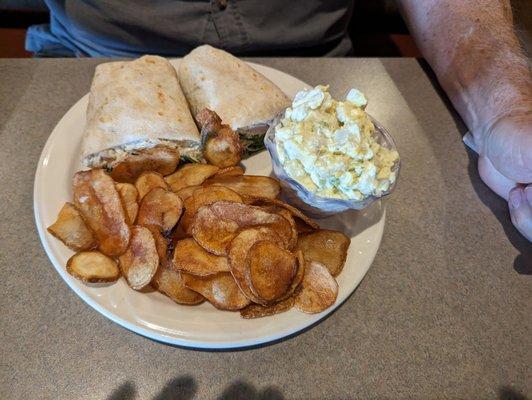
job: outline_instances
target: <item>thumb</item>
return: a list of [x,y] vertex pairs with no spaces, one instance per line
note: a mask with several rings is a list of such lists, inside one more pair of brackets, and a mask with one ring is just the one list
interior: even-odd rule
[[525,238],[532,242],[532,185],[528,185],[527,187],[517,187],[511,190],[509,194],[509,209],[512,222],[515,226]]

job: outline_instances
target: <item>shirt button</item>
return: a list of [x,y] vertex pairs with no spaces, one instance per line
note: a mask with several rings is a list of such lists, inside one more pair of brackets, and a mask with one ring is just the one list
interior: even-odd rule
[[226,9],[228,4],[228,0],[216,0],[216,2],[220,10],[224,10]]

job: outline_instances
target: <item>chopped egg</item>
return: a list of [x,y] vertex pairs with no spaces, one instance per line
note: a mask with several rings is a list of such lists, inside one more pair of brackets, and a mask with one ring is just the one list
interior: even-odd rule
[[392,170],[399,159],[398,153],[382,146],[376,141],[374,126],[364,109],[367,104],[367,100],[363,93],[356,89],[350,89],[344,102],[334,100],[328,91],[328,86],[319,85],[312,89],[297,93],[291,106],[286,109],[284,117],[275,128],[275,143],[279,159],[287,174],[310,191],[322,197],[352,200],[362,200],[370,196],[379,196],[395,182],[396,174]]

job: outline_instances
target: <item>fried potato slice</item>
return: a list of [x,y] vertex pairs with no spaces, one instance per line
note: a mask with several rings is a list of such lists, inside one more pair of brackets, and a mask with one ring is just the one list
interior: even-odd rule
[[297,270],[297,260],[291,253],[279,247],[274,243],[270,241],[258,241],[250,249],[248,253],[249,272],[247,277],[249,281],[250,288],[257,298],[261,300],[261,304],[270,304],[284,295],[288,290]]
[[185,284],[185,286],[201,294],[214,306],[219,309],[229,311],[242,309],[250,304],[250,300],[244,295],[235,282],[230,272],[222,272],[212,276],[202,277],[181,272],[181,275]]
[[112,282],[117,280],[120,275],[120,271],[115,261],[111,258],[97,251],[83,251],[75,254],[67,261],[66,270],[73,276],[85,282]]
[[181,189],[176,192],[180,198],[184,201],[188,198],[192,196],[193,192],[197,189],[203,187],[199,185],[194,185],[192,186],[188,186]]
[[224,186],[229,188],[241,195],[254,196],[270,198],[275,198],[279,195],[281,188],[279,182],[275,179],[270,177],[262,176],[245,175],[235,176],[219,175],[221,176],[214,176],[208,179],[204,182],[204,186]]
[[163,232],[170,231],[177,223],[183,211],[183,202],[177,194],[166,190],[157,186],[149,192],[141,201],[137,218],[137,224],[146,227],[156,227]]
[[75,251],[86,250],[96,247],[97,243],[93,234],[87,226],[80,213],[74,206],[73,204],[67,202],[63,206],[59,213],[55,222],[47,228],[48,232],[63,242],[66,246]]
[[348,248],[350,244],[350,238],[341,232],[321,229],[311,233],[299,236],[298,242],[295,248],[302,251],[306,260],[312,260],[317,261],[325,265],[333,276],[337,276],[342,270],[346,260]]
[[169,175],[164,178],[167,183],[170,187],[172,191],[176,192],[188,186],[200,185],[208,178],[219,171],[219,167],[207,164],[201,164],[186,164],[177,169],[173,174]]
[[230,243],[228,247],[228,256],[231,272],[236,282],[246,297],[257,304],[262,302],[253,292],[250,287],[248,278],[249,264],[248,253],[252,246],[259,241],[267,240],[280,245],[283,243],[281,239],[271,228],[265,227],[258,227],[245,229],[239,232]]
[[78,172],[74,175],[73,186],[73,193],[74,205],[80,212],[85,222],[96,238],[98,243],[98,249],[107,256],[117,256],[124,253],[127,249],[130,237],[130,230],[118,191],[116,190],[114,180],[101,169],[93,169],[91,170]]
[[179,221],[179,226],[182,230],[188,234],[194,216],[196,211],[195,203],[192,195],[183,201],[184,210],[181,218]]
[[228,166],[230,167],[223,168],[214,174],[214,176],[220,177],[221,176],[239,176],[243,175],[245,171],[243,167],[239,166]]
[[138,291],[149,284],[156,272],[159,265],[159,258],[154,238],[149,229],[139,226],[133,226],[131,229],[131,239],[126,252],[119,257],[119,263],[120,269],[125,277],[130,287]]
[[191,237],[191,235],[186,232],[181,228],[180,224],[178,224],[171,232],[169,236],[170,242],[170,247],[173,248],[177,243],[179,241],[183,239]]
[[169,187],[165,181],[162,175],[158,173],[149,171],[151,172],[145,172],[140,175],[135,182],[135,186],[138,192],[138,201],[141,201],[144,197],[147,194],[154,188],[158,187],[169,190]]
[[205,276],[214,275],[220,272],[229,272],[230,268],[228,260],[226,257],[214,255],[206,251],[191,238],[189,238],[178,241],[175,246],[173,256],[173,267],[178,270],[191,274],[199,276]]
[[298,209],[289,204],[278,199],[273,198],[257,197],[256,196],[251,199],[249,204],[266,207],[277,207],[277,210],[284,209],[291,213],[295,220],[296,224],[298,228],[298,232],[309,232],[314,230],[319,229],[319,225],[314,221],[308,217],[302,212]]
[[297,291],[301,284],[304,276],[306,263],[302,251],[298,251],[294,254],[297,260],[297,269],[294,277],[287,291],[278,301],[282,301],[291,296]]
[[179,304],[194,305],[202,303],[205,299],[201,294],[186,287],[179,271],[173,270],[170,266],[164,265],[160,265],[152,280],[152,286],[157,290]]
[[223,255],[227,254],[226,247],[236,234],[240,228],[263,225],[268,226],[275,230],[285,242],[285,246],[287,245],[291,235],[291,229],[287,220],[283,217],[277,214],[268,213],[257,207],[229,201],[219,201],[210,205],[201,207],[195,214],[190,230],[194,238],[204,249],[217,255]]
[[304,277],[301,285],[301,289],[295,297],[295,308],[306,313],[318,313],[323,311],[331,306],[335,303],[338,293],[338,284],[327,268],[321,263],[315,261],[311,261],[306,264]]
[[154,239],[157,252],[159,259],[159,265],[166,265],[171,264],[168,255],[168,250],[169,240],[155,227],[148,227]]
[[127,220],[130,225],[134,225],[138,211],[138,201],[137,203],[138,196],[138,192],[136,188],[133,184],[127,183],[118,183],[115,185],[121,199],[123,207],[126,212]]
[[185,210],[180,224],[184,230],[188,232],[190,225],[195,214],[200,207],[211,204],[215,202],[224,200],[242,203],[241,197],[231,189],[223,187],[211,186],[213,187],[201,187],[194,191],[191,197],[184,201]]
[[285,219],[289,224],[290,231],[287,233],[285,224],[282,224],[282,234],[286,235],[285,241],[286,243],[286,248],[291,251],[296,246],[298,238],[298,233],[296,224],[294,219],[291,213],[285,209],[281,209],[277,213]]
[[170,174],[175,171],[180,160],[179,150],[160,145],[149,149],[140,150],[134,154],[128,155],[125,160],[117,164],[113,169],[110,176],[117,182],[134,183],[139,176],[144,172],[151,171],[166,175]]
[[265,306],[258,304],[253,303],[242,309],[240,312],[241,317],[247,319],[251,319],[264,317],[273,315],[281,313],[287,311],[292,308],[295,302],[295,297],[288,297],[283,300],[268,306]]

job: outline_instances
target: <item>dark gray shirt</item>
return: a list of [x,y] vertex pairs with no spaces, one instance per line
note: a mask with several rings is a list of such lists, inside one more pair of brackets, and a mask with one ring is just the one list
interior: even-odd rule
[[29,27],[25,47],[38,55],[113,56],[136,56],[148,53],[169,56],[180,56],[187,53],[196,46],[207,43],[240,55],[297,55],[304,56],[319,55],[340,56],[349,54],[352,48],[347,32],[347,27],[352,11],[352,0],[133,0],[45,0],[51,12],[51,24]]

